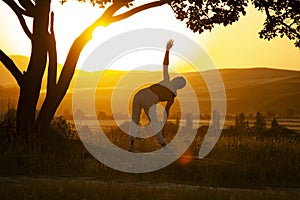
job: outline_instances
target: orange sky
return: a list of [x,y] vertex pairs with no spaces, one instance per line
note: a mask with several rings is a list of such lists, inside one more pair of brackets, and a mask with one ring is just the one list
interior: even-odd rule
[[[206,32],[200,35],[195,33],[186,28],[185,24],[175,19],[174,15],[169,6],[165,5],[158,8],[151,9],[131,17],[125,20],[111,25],[105,28],[100,28],[94,32],[93,40],[89,43],[82,53],[79,61],[79,65],[95,47],[110,37],[119,33],[138,28],[163,28],[177,31],[198,42],[206,51],[218,68],[268,67],[285,69],[300,70],[300,52],[293,44],[293,42],[286,39],[277,38],[270,42],[259,39],[258,34],[264,20],[264,15],[260,13],[250,6],[246,16],[241,17],[240,21],[236,22],[232,26],[224,27],[218,26],[210,32]],[[52,3],[52,8],[55,13],[55,28],[57,40],[58,61],[63,64],[68,49],[76,37],[83,29],[100,15],[103,10],[94,8],[90,5],[71,1],[62,6],[56,1]],[[30,42],[21,29],[16,17],[10,9],[1,0],[0,5],[1,18],[0,19],[1,32],[0,42],[2,50],[8,54],[30,55]]]

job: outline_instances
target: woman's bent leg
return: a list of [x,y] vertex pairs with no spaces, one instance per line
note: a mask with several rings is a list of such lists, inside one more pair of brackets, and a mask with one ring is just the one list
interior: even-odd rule
[[137,93],[137,94],[134,98],[132,106],[132,120],[130,124],[130,146],[129,151],[133,152],[134,150],[134,142],[137,134],[137,130],[140,118],[141,110],[142,108],[139,101],[139,93]]

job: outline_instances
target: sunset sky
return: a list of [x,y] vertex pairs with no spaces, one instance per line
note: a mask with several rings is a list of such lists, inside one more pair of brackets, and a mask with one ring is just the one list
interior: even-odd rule
[[[79,61],[79,65],[94,48],[112,36],[127,31],[140,28],[162,28],[177,31],[196,41],[207,53],[218,68],[270,67],[283,69],[300,70],[300,51],[294,46],[293,42],[285,38],[277,38],[269,42],[258,38],[258,33],[262,26],[265,15],[256,10],[251,5],[247,10],[247,15],[242,17],[239,21],[228,27],[219,26],[213,29],[212,32],[206,32],[200,35],[187,29],[185,23],[176,20],[173,12],[167,4],[158,8],[154,8],[135,15],[125,20],[113,24],[105,28],[101,27],[94,32],[93,39],[86,47],[82,53]],[[55,13],[55,30],[57,39],[58,63],[63,63],[69,48],[74,40],[81,32],[87,26],[100,16],[103,10],[90,5],[73,1],[67,2],[63,6],[57,1],[53,1],[52,5],[52,9]],[[22,30],[17,18],[7,5],[1,1],[0,6],[1,19],[0,17],[1,34],[0,41],[2,51],[10,55],[14,54],[30,56],[30,42]],[[29,20],[26,21],[30,24]]]

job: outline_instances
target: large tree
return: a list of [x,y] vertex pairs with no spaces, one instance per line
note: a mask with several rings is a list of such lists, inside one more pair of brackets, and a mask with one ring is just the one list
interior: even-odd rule
[[[19,137],[23,137],[26,141],[30,141],[32,137],[37,137],[33,134],[41,133],[41,130],[48,127],[60,103],[65,95],[73,76],[78,59],[82,50],[91,38],[94,29],[100,26],[107,26],[112,23],[125,19],[139,12],[152,8],[168,4],[173,10],[177,19],[185,22],[188,28],[195,32],[201,33],[205,30],[210,30],[217,24],[222,24],[225,26],[238,20],[240,16],[246,14],[245,9],[251,2],[260,10],[266,14],[266,20],[264,25],[264,29],[260,32],[260,36],[266,39],[270,39],[276,36],[286,36],[290,39],[295,41],[295,45],[299,48],[299,20],[299,0],[193,0],[159,0],[147,2],[138,6],[134,6],[135,0],[89,0],[92,5],[105,9],[103,13],[75,39],[70,48],[61,73],[57,80],[57,57],[55,36],[54,29],[54,14],[50,10],[51,0],[18,0],[18,3],[13,0],[3,0],[14,13],[19,20],[21,26],[31,42],[32,49],[27,71],[21,72],[12,60],[0,49],[0,60],[15,78],[20,88],[20,92],[17,110],[17,133]],[[40,93],[42,78],[45,72],[47,60],[49,64],[47,82],[47,90],[46,97],[37,118],[35,116],[37,103]],[[30,29],[25,22],[24,16],[31,18],[33,22],[33,26]],[[121,14],[117,14],[120,9],[125,7],[127,10]]]

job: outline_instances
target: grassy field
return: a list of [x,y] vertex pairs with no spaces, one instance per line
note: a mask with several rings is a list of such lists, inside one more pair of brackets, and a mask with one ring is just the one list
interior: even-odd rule
[[[67,139],[61,136],[62,132],[69,137],[76,138],[76,134],[68,129],[54,129],[45,146],[42,147],[42,152],[28,149],[20,145],[2,141],[0,161],[0,199],[18,198],[25,199],[48,199],[104,199],[123,199],[124,197],[132,199],[158,199],[181,199],[185,198],[194,199],[299,199],[300,175],[300,141],[299,137],[278,134],[270,137],[270,129],[263,137],[251,134],[233,134],[231,130],[224,130],[217,144],[206,158],[198,160],[187,160],[181,158],[165,168],[154,172],[139,174],[130,174],[117,171],[102,164],[88,154],[80,141]],[[106,134],[115,144],[127,150],[129,137],[117,128],[111,128]],[[136,147],[138,151],[152,151],[159,148],[154,138],[136,140]],[[205,128],[200,128],[195,139],[186,154],[197,155],[205,133]],[[176,124],[169,124],[165,129],[167,141],[171,140],[177,129]]]

